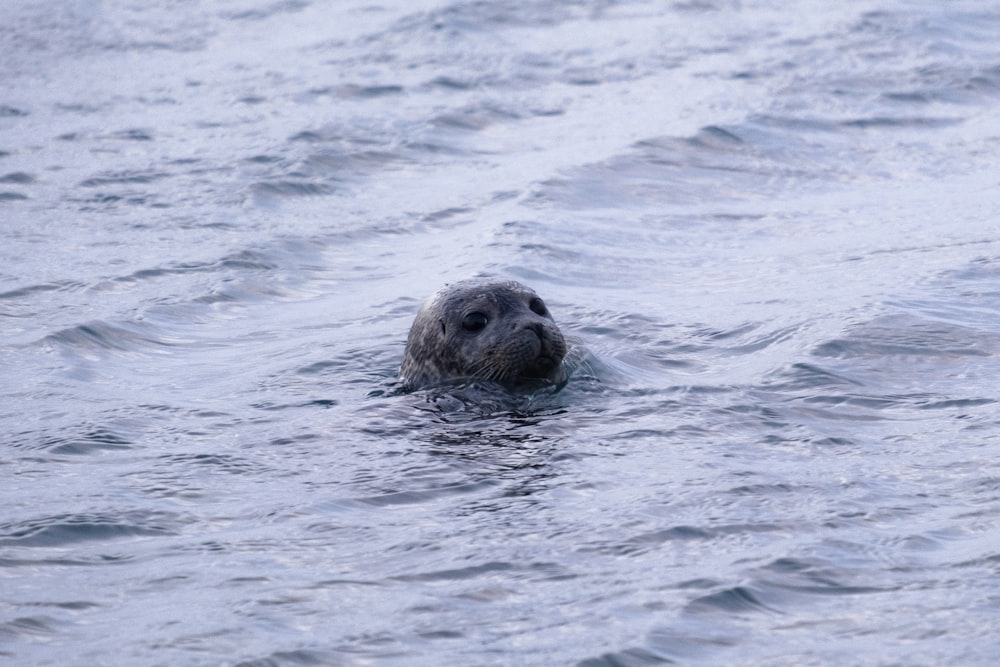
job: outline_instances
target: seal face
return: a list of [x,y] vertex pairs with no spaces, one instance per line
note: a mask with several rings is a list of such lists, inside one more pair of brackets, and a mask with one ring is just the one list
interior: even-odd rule
[[410,389],[448,382],[465,381],[492,382],[511,389],[524,385],[539,384],[558,384],[566,378],[562,363],[567,351],[565,339],[541,298],[531,289],[515,281],[498,282],[479,280],[465,280],[446,286],[433,295],[418,312],[409,333],[400,374],[403,384]]

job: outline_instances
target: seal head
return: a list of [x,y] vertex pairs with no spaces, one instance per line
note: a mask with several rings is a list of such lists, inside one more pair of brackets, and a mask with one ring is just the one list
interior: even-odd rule
[[562,363],[567,351],[565,339],[541,298],[531,289],[515,281],[499,282],[479,280],[466,280],[445,286],[431,297],[419,311],[409,333],[400,374],[404,386],[413,389],[436,384],[472,381],[495,383],[510,389],[526,386],[556,384],[564,381],[566,376]]

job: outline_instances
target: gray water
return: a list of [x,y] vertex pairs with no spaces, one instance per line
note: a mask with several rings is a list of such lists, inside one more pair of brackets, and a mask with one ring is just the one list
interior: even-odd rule
[[[1000,649],[1000,3],[987,1],[689,2],[387,0],[369,2],[13,0],[0,9],[0,662],[13,665],[990,665]],[[477,404],[399,391],[396,376],[408,327],[421,301],[444,283],[473,276],[515,278],[537,289],[564,330],[590,357],[558,394],[520,398],[516,405]]]

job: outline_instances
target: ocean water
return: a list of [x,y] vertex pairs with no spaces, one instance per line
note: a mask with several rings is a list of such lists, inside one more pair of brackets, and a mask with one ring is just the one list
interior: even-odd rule
[[[978,0],[821,2],[585,0],[182,1],[15,0],[0,8],[0,664],[29,665],[993,665],[1000,648],[1000,2]],[[562,391],[481,404],[429,392],[401,393],[396,379],[408,327],[421,301],[444,283],[473,276],[517,279],[535,288],[586,359]]]

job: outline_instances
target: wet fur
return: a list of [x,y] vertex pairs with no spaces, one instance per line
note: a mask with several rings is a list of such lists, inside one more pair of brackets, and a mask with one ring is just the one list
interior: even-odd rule
[[[515,281],[504,282],[468,280],[445,286],[429,299],[418,313],[410,330],[400,372],[401,380],[406,388],[413,389],[437,384],[471,381],[493,383],[512,389],[525,384],[558,384],[566,378],[562,363],[567,349],[564,337],[544,304],[534,291]],[[463,320],[472,313],[482,313],[488,322],[481,331],[470,331],[463,327]]]

